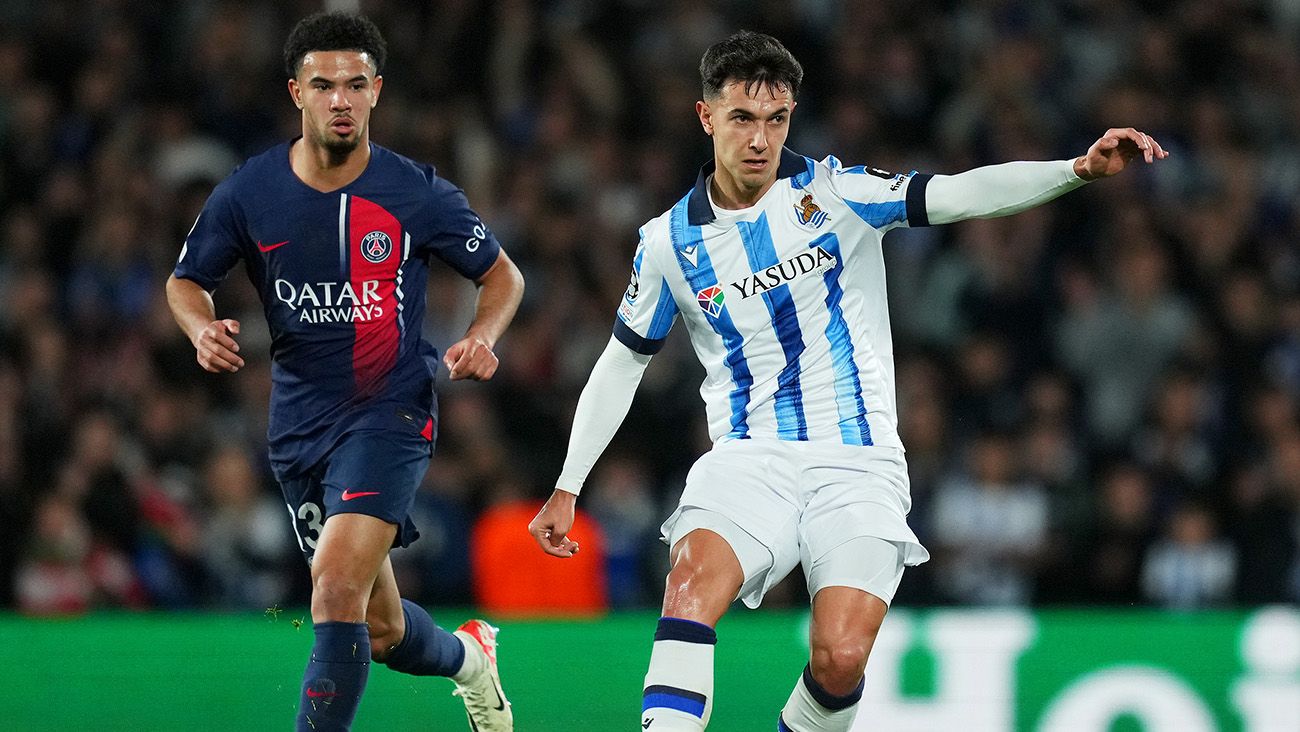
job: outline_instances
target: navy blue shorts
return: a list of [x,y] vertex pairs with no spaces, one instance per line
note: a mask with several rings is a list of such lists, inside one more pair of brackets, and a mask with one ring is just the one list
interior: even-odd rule
[[341,513],[359,513],[373,516],[399,527],[392,546],[409,546],[420,534],[408,514],[428,466],[433,450],[432,422],[422,432],[417,430],[364,429],[346,434],[316,467],[302,476],[281,482],[280,486],[291,515],[299,545],[310,564],[324,523],[331,516]]

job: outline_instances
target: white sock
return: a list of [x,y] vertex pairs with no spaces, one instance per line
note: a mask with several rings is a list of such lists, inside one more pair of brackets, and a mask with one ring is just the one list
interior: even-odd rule
[[779,732],[847,732],[851,727],[857,712],[863,688],[861,683],[856,690],[843,697],[833,696],[812,678],[810,668],[806,667],[781,713]]
[[480,673],[487,663],[486,656],[478,644],[472,640],[462,636],[463,631],[457,631],[453,634],[461,641],[465,648],[465,654],[463,663],[460,669],[450,677],[456,683],[463,683]]
[[692,621],[666,617],[660,619],[644,686],[641,725],[644,732],[700,732],[705,729],[712,708],[714,647],[717,635],[711,627]]

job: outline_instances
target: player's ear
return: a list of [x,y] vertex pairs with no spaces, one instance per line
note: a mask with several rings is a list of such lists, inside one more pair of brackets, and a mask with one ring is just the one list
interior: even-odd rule
[[377,105],[382,87],[383,83],[383,76],[376,76],[372,84],[373,94],[371,105],[372,109]]
[[303,108],[303,104],[301,100],[301,88],[296,79],[290,78],[287,83],[290,96],[296,107],[301,110]]
[[700,99],[696,104],[696,111],[702,126],[707,135],[713,136],[713,132],[712,111],[706,101]]

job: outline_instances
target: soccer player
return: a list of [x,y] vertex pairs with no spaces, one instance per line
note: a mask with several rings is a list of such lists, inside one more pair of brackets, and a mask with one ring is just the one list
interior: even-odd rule
[[867,657],[904,569],[929,558],[904,520],[911,505],[903,449],[897,431],[892,350],[881,243],[889,229],[1014,214],[1045,202],[1092,180],[1116,174],[1138,155],[1149,164],[1168,155],[1152,138],[1131,128],[1109,130],[1078,159],[1052,162],[1013,162],[952,175],[894,174],[867,167],[845,167],[833,156],[817,162],[784,149],[803,71],[777,39],[742,31],[708,49],[700,63],[704,98],[695,105],[702,130],[713,138],[714,159],[701,170],[693,190],[641,229],[630,285],[619,305],[612,339],[598,360],[577,405],[567,456],[555,491],[528,528],[543,550],[558,557],[572,557],[579,545],[570,535],[576,498],[592,465],[622,422],[645,367],[679,317],[707,374],[701,387],[713,446],[690,470],[679,507],[662,526],[672,561],[643,694],[641,727],[650,732],[705,729],[712,709],[714,626],[734,599],[752,607],[797,564],[802,565],[812,603],[810,658],[774,724],[779,731],[848,730],[857,712]]
[[490,380],[499,365],[493,347],[515,313],[523,291],[523,277],[456,187],[425,166],[369,142],[368,121],[380,97],[386,46],[377,28],[364,17],[330,12],[301,19],[289,35],[284,52],[290,98],[302,113],[302,136],[248,160],[213,191],[187,238],[166,291],[171,310],[196,349],[198,363],[209,372],[235,372],[244,364],[237,341],[239,322],[217,318],[210,294],[240,258],[260,295],[272,337],[272,389],[268,440],[271,460],[312,577],[311,613],[316,637],[303,679],[296,730],[349,730],[364,690],[371,658],[403,673],[451,677],[464,701],[471,729],[486,732],[513,729],[512,715],[497,672],[495,629],[482,620],[469,620],[452,634],[437,626],[425,610],[400,596],[388,554],[392,547],[409,545],[419,534],[407,515],[433,451],[437,417],[433,385],[438,353],[420,335],[430,257],[435,257],[478,285],[477,310],[464,338],[449,347],[443,358],[452,379]]

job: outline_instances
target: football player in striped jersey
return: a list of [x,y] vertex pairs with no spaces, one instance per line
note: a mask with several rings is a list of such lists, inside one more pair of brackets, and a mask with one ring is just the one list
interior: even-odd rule
[[704,729],[712,712],[714,625],[736,598],[752,607],[797,564],[802,566],[812,600],[811,655],[774,723],[777,729],[800,732],[848,730],[857,712],[868,655],[904,569],[929,558],[905,520],[911,504],[902,443],[898,436],[892,347],[881,239],[890,229],[1015,214],[1126,167],[1135,158],[1150,164],[1168,155],[1153,138],[1132,128],[1110,129],[1082,155],[1071,160],[1008,163],[945,176],[844,165],[832,156],[817,162],[784,148],[804,72],[776,38],[742,31],[708,49],[701,62],[703,97],[695,106],[702,129],[713,138],[714,156],[676,206],[642,226],[633,264],[633,282],[619,304],[613,333],[578,402],[567,457],[555,491],[529,528],[544,552],[570,557],[579,547],[570,535],[574,504],[588,472],[625,416],[644,369],[678,319],[683,323],[707,376],[701,386],[713,448],[692,466],[678,507],[662,526],[672,563],[643,692],[642,728],[651,732]]

